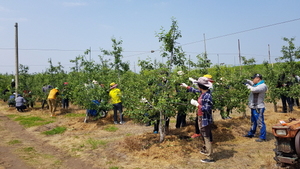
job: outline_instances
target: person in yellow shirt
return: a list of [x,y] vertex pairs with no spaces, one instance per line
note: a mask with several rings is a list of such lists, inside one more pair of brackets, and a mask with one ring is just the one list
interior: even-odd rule
[[47,103],[48,103],[51,114],[51,117],[55,116],[56,106],[57,108],[56,98],[58,94],[59,96],[59,91],[57,87],[51,90],[50,91],[47,99]]
[[114,124],[118,124],[118,120],[117,114],[118,110],[120,114],[120,121],[119,123],[122,124],[124,123],[123,118],[122,109],[121,94],[121,90],[118,88],[116,87],[119,85],[113,82],[110,85],[109,98],[110,96],[110,102],[113,106],[114,114]]

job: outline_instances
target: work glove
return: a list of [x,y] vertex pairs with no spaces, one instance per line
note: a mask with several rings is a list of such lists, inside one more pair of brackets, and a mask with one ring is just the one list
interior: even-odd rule
[[246,86],[248,89],[251,89],[252,86],[251,85],[247,83]]
[[193,82],[191,83],[196,83],[197,80],[193,79],[194,78],[189,77],[189,81]]
[[147,103],[148,102],[146,98],[143,98],[139,101],[142,103]]
[[187,84],[183,83],[181,83],[180,86],[183,87],[187,88],[189,86]]
[[198,101],[193,99],[191,99],[190,103],[195,106],[198,107],[199,105]]
[[248,84],[252,86],[254,85],[253,81],[248,79],[244,79],[246,80],[245,84]]

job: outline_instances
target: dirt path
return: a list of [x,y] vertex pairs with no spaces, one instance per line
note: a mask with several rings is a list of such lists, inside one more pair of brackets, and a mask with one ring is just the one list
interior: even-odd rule
[[[87,164],[80,159],[69,155],[61,150],[44,142],[44,141],[37,138],[33,135],[28,132],[21,126],[17,123],[11,120],[2,113],[0,111],[0,133],[1,137],[0,142],[0,169],[4,168],[7,169],[16,169],[23,168],[21,169],[40,168],[68,168],[73,169],[92,168],[93,165]],[[32,153],[46,154],[52,158],[50,159],[55,159],[54,165],[48,162],[44,162],[40,159],[30,159],[30,152],[35,151]],[[28,161],[40,161],[41,162],[34,162],[35,166],[28,164]],[[18,140],[19,143],[15,144],[10,144],[10,141],[14,140]],[[22,153],[22,150],[26,152]],[[52,161],[50,160],[44,160],[47,161]]]

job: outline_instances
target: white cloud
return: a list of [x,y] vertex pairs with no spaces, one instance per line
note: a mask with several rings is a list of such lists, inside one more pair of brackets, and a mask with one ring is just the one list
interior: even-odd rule
[[64,2],[63,5],[66,6],[70,7],[75,6],[86,6],[87,4],[86,3],[78,2]]

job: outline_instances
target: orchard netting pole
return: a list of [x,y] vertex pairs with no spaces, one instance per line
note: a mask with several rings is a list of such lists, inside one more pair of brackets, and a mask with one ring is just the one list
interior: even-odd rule
[[18,23],[15,23],[15,97],[17,97],[18,91],[18,85],[19,81],[18,83],[19,75],[19,69],[18,54]]
[[273,65],[271,61],[270,49],[270,45],[268,43],[268,53],[269,59],[269,63],[272,64],[272,68],[273,66]]
[[238,38],[238,46],[239,58],[240,70],[240,74],[242,74],[242,63],[240,62],[242,62],[240,48],[240,41]]

